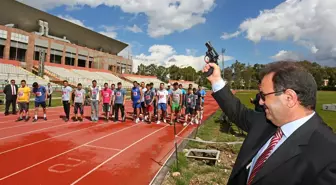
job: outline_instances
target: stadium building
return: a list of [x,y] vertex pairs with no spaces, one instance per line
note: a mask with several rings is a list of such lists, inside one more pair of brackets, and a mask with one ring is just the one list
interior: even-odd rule
[[[118,76],[120,74],[127,74],[132,72],[132,67],[133,63],[131,57],[126,58],[116,55],[129,45],[125,43],[111,38],[44,12],[16,1],[12,0],[1,0],[0,13],[0,80],[16,79],[18,83],[23,78],[29,81],[54,82],[66,79],[74,83],[85,81],[89,84],[92,79],[116,83],[117,80],[122,81]],[[39,70],[42,62],[44,74],[39,77],[35,75]]]

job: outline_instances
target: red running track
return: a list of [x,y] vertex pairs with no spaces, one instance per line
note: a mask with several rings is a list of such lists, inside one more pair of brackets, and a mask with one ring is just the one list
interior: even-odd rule
[[[174,127],[167,124],[148,124],[142,123],[136,124],[131,120],[130,115],[125,123],[120,122],[118,123],[100,121],[97,123],[92,123],[87,119],[81,123],[70,122],[66,123],[59,117],[63,115],[63,108],[50,108],[48,111],[48,121],[40,120],[34,124],[30,121],[26,122],[14,122],[18,117],[14,115],[6,116],[1,116],[0,125],[0,185],[7,185],[20,184],[31,185],[42,184],[52,185],[75,184],[97,184],[102,185],[106,184],[127,185],[146,185],[150,183],[172,152],[174,152]],[[218,105],[211,96],[207,96],[205,102],[205,110],[203,119],[207,119],[210,116],[218,109]],[[189,125],[183,128],[182,124],[176,124],[178,136],[185,137],[191,133],[196,127],[195,125]],[[85,107],[85,116],[89,119],[90,111],[90,107]],[[127,112],[133,112],[128,101],[126,108]],[[30,112],[31,117],[34,112]],[[182,140],[178,139],[179,144]]]

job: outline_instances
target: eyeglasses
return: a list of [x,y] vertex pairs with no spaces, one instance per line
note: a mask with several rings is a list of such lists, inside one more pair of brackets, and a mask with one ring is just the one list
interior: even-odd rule
[[284,90],[280,91],[277,91],[264,94],[262,91],[259,93],[260,97],[264,102],[266,98],[266,96],[273,94],[278,95],[279,95],[283,93],[284,92],[286,91]]

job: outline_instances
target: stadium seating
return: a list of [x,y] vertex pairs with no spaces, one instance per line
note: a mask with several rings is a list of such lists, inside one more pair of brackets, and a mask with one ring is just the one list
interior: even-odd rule
[[133,85],[132,84],[123,80],[116,76],[110,73],[102,72],[91,72],[86,70],[72,69],[66,69],[61,67],[49,66],[45,66],[45,69],[52,73],[53,74],[60,79],[69,81],[72,84],[76,85],[77,83],[81,83],[86,87],[90,87],[92,84],[92,80],[96,80],[98,85],[99,86],[103,86],[104,83],[108,83],[109,85],[113,83],[117,84],[118,82],[122,82],[124,88],[129,88]]
[[151,83],[152,81],[154,88],[159,88],[160,84],[160,83],[164,83],[165,85],[167,84],[162,81],[156,78],[152,77],[139,76],[135,75],[125,75],[124,77],[130,81],[137,81],[138,83],[145,82],[147,85],[147,83]]
[[10,64],[6,64],[0,63],[0,78],[1,82],[9,81],[13,78],[16,82],[16,84],[20,84],[21,79],[22,80],[26,80],[27,85],[31,85],[35,82],[36,82],[42,85],[46,85],[50,82],[49,81],[42,78],[31,73],[24,69],[20,67],[15,66]]

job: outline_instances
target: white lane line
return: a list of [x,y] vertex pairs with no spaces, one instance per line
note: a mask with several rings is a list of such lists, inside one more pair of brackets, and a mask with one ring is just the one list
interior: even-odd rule
[[103,162],[97,166],[81,177],[71,184],[72,185],[76,184],[77,183],[84,178],[96,170],[100,167],[105,164],[111,160],[115,157],[122,153],[126,150],[138,143],[150,136],[160,131],[170,125],[167,125],[163,127],[145,136],[133,143],[127,147],[123,149]]
[[94,127],[97,127],[102,126],[107,124],[109,123],[105,123],[103,124],[95,125],[85,128],[78,130],[73,131],[59,135],[45,139],[41,140],[31,143],[24,145],[14,148],[1,152],[0,151],[0,155],[13,151],[19,149],[33,145],[46,141],[60,137],[74,133],[84,130]]
[[85,145],[83,146],[94,148],[103,149],[108,150],[121,151],[121,149],[118,149],[105,147],[92,145]]
[[2,140],[18,136],[27,134],[36,132],[49,129],[63,126],[68,125],[74,122],[69,122],[64,124],[63,124],[50,127],[40,129],[27,132],[21,133],[22,134],[17,134],[1,138],[0,139],[1,140]]
[[0,128],[0,130],[2,130],[14,128],[26,126],[38,125],[42,124],[41,125],[46,123],[50,121],[55,121],[60,119],[58,118],[59,119],[54,119],[41,122],[40,120],[40,122],[36,122],[31,124],[32,123],[28,124],[24,124],[15,126]]
[[96,139],[92,140],[91,141],[78,146],[72,149],[66,151],[54,156],[39,162],[34,164],[30,166],[15,172],[7,176],[1,178],[0,181],[8,178],[15,175],[32,168],[50,160],[51,160],[65,154],[75,150],[85,145],[90,144],[94,142],[109,136],[120,132],[131,128],[140,124],[136,124],[131,126],[130,126],[120,130],[116,131]]

